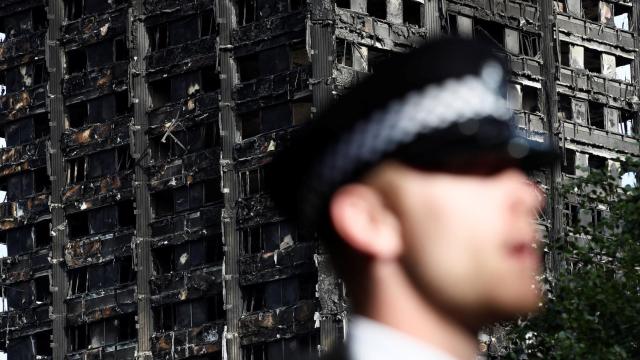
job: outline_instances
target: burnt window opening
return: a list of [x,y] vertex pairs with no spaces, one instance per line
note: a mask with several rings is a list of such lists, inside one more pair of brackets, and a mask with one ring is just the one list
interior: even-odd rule
[[252,169],[248,170],[239,172],[240,180],[240,188],[241,196],[244,197],[252,196],[260,193],[264,191],[263,187],[265,183],[264,175],[264,171],[262,167]]
[[34,190],[36,194],[47,193],[51,192],[51,183],[50,178],[47,172],[47,167],[36,168],[33,172],[34,182]]
[[214,35],[217,33],[215,15],[213,8],[205,11],[200,14],[200,37],[202,38]]
[[300,301],[315,299],[315,289],[317,281],[317,274],[304,274],[294,277],[283,279],[247,286],[242,288],[244,307],[246,313],[258,311],[271,310],[281,307],[294,305]]
[[43,357],[48,357],[52,356],[52,350],[51,341],[52,331],[50,330],[36,333],[32,335],[33,339],[34,347],[36,358]]
[[7,256],[14,256],[25,253],[30,251],[48,246],[51,244],[50,221],[42,221],[32,225],[18,227],[6,230],[0,237],[0,243],[6,244]]
[[167,24],[168,30],[168,46],[175,46],[190,42],[198,39],[200,35],[199,23],[199,19],[192,15],[175,20]]
[[213,296],[199,299],[168,304],[165,304],[153,309],[154,327],[156,331],[169,331],[187,329],[199,326],[219,320],[223,320],[225,316],[224,306],[222,292]]
[[474,29],[474,37],[480,41],[486,42],[486,43],[499,46],[500,48],[504,48],[505,40],[505,30],[504,25],[495,22],[478,19],[474,19],[475,24]]
[[560,45],[560,65],[580,69],[585,69],[585,56],[584,47],[579,45],[572,44],[561,40]]
[[67,20],[74,20],[78,19],[83,16],[83,12],[84,2],[83,0],[65,0],[65,11]]
[[304,123],[310,119],[311,115],[312,103],[310,98],[303,99],[297,100],[291,103],[293,123],[293,125],[298,125]]
[[33,118],[27,118],[12,122],[11,122],[6,125],[4,129],[4,133],[7,147],[13,147],[25,144],[32,143],[34,140],[34,122]]
[[52,334],[52,330],[48,330],[35,333],[31,335],[23,336],[13,339],[7,344],[6,353],[8,353],[9,359],[19,359],[21,360],[47,358],[52,356],[51,338]]
[[134,159],[131,157],[127,146],[121,146],[119,147],[110,149],[84,156],[67,160],[67,178],[68,184],[73,184],[87,180],[91,180],[121,173],[132,169],[134,165]]
[[257,20],[256,0],[238,0],[237,4],[237,14],[238,26],[240,26],[255,22]]
[[218,90],[220,86],[219,77],[214,66],[209,66],[198,70],[154,81],[150,83],[150,92],[153,108],[159,108],[169,103],[172,103],[204,93],[212,92]]
[[529,112],[535,113],[540,112],[539,99],[540,91],[538,88],[530,86],[522,86],[522,110]]
[[344,39],[337,38],[336,41],[336,60],[338,64],[349,67],[353,67],[353,47],[351,42]]
[[169,39],[168,27],[166,23],[162,23],[151,27],[148,29],[149,35],[150,45],[151,51],[155,51],[166,48],[168,47]]
[[34,248],[34,241],[33,237],[34,235],[33,226],[24,226],[7,230],[3,235],[3,240],[2,242],[6,244],[7,256],[14,256],[32,251]]
[[171,273],[177,271],[182,271],[208,264],[220,264],[224,256],[222,245],[222,237],[220,233],[217,233],[198,240],[194,240],[186,242],[173,246],[160,247],[153,250],[154,272],[159,275]]
[[520,42],[521,54],[528,57],[538,58],[541,54],[540,49],[540,37],[536,34],[528,33],[524,32],[520,32]]
[[47,14],[44,6],[33,7],[31,11],[32,13],[32,30],[35,31],[46,30],[48,22],[47,19]]
[[83,182],[85,179],[85,157],[80,157],[76,158],[67,160],[67,184],[74,184],[79,182]]
[[303,0],[290,0],[288,1],[289,5],[289,11],[296,11],[302,9],[304,5],[305,1]]
[[11,202],[20,200],[35,195],[34,180],[33,171],[23,171],[7,177],[4,184],[0,185],[0,188],[6,191],[6,199]]
[[245,139],[267,132],[287,127],[292,126],[292,113],[291,104],[287,102],[268,106],[261,109],[248,112],[239,115],[242,138]]
[[69,270],[68,273],[69,283],[68,296],[85,293],[87,290],[87,267],[78,268]]
[[66,66],[67,74],[71,74],[80,73],[86,71],[88,64],[87,53],[85,48],[80,48],[67,51],[65,56],[66,62]]
[[617,3],[614,5],[613,18],[613,22],[615,27],[622,30],[630,31],[631,27],[632,13],[632,7],[622,3]]
[[155,219],[173,215],[183,212],[198,209],[204,206],[210,206],[222,202],[223,197],[216,179],[206,180],[206,181],[165,190],[154,193],[151,197],[153,218]]
[[202,85],[202,89],[204,93],[209,93],[217,91],[220,89],[220,79],[219,74],[213,66],[202,68],[201,73],[202,79],[201,83]]
[[242,254],[245,255],[256,254],[264,252],[271,252],[291,246],[296,242],[296,229],[287,221],[275,223],[263,224],[243,229],[240,233],[240,239]]
[[67,222],[69,233],[69,238],[72,239],[95,234],[114,231],[120,227],[130,227],[134,225],[135,221],[133,201],[128,200],[111,205],[85,211],[78,212],[67,216]]
[[350,9],[351,5],[350,4],[350,0],[336,0],[335,2],[336,6],[341,8]]
[[69,351],[76,351],[108,345],[135,340],[137,336],[136,322],[134,313],[132,313],[100,320],[86,324],[68,327]]
[[252,54],[236,58],[236,64],[238,69],[239,77],[239,82],[244,82],[252,80],[257,78],[260,76],[259,61],[258,54]]
[[157,80],[150,83],[150,94],[153,108],[159,108],[167,104],[171,101],[171,82],[169,78],[162,78],[164,79]]
[[128,93],[127,91],[120,91],[114,93],[115,99],[115,110],[116,116],[120,116],[131,112],[131,106],[129,102],[129,98]]
[[589,102],[588,106],[589,116],[589,125],[601,129],[605,129],[605,108],[604,104],[593,102]]
[[592,73],[598,74],[602,73],[603,68],[602,67],[602,58],[600,52],[589,48],[584,46],[584,69],[585,69]]
[[49,278],[48,276],[40,276],[35,278],[34,277],[35,297],[36,302],[47,303],[51,302],[51,294]]
[[386,0],[367,0],[367,13],[371,16],[375,18],[386,20],[387,16],[387,11]]
[[218,136],[219,131],[216,123],[211,122],[192,127],[186,130],[172,131],[166,133],[160,136],[152,138],[150,142],[152,158],[155,161],[165,161],[212,148],[219,145]]
[[42,221],[34,224],[35,247],[40,248],[45,247],[50,245],[52,240],[51,229],[51,225],[50,221]]
[[93,292],[124,285],[129,285],[136,281],[136,273],[132,265],[132,260],[131,256],[124,256],[126,257],[114,259],[105,263],[95,264],[80,268],[72,269],[68,272],[69,276],[69,285],[68,296],[72,296],[89,292]]
[[9,309],[17,310],[18,309],[24,309],[29,307],[33,305],[33,290],[32,285],[30,281],[24,281],[20,282],[14,283],[9,287],[5,287],[4,292]]
[[88,107],[87,102],[78,102],[67,106],[67,128],[78,128],[83,126],[87,123],[88,117]]
[[626,58],[627,57],[615,56],[615,62],[611,65],[615,67],[615,70],[611,69],[614,73],[609,73],[609,75],[613,75],[616,79],[628,82],[633,82],[632,71],[632,59]]
[[589,20],[601,24],[617,28],[623,30],[629,31],[630,27],[631,13],[631,8],[629,5],[622,3],[612,3],[604,1],[592,0],[582,0],[583,10],[584,17]]
[[422,1],[410,0],[403,0],[402,4],[403,12],[403,20],[405,24],[414,25],[419,27],[423,27],[423,22],[424,4]]
[[129,50],[127,46],[126,40],[123,36],[118,38],[114,39],[114,60],[115,62],[124,61],[128,61],[129,59]]
[[370,72],[374,72],[382,66],[389,59],[393,58],[393,52],[377,49],[378,48],[369,47],[367,51],[368,55],[367,56],[367,70]]
[[567,95],[559,93],[557,98],[558,110],[558,119],[568,121],[572,120],[572,106],[571,97]]
[[38,62],[33,64],[33,77],[32,84],[35,86],[39,85],[44,84],[47,82],[48,78],[48,72],[46,68],[46,64],[43,62]]
[[618,132],[624,135],[629,136],[637,136],[638,132],[636,117],[632,111],[622,110],[618,125]]
[[607,159],[604,157],[599,156],[591,154],[589,154],[588,157],[588,166],[590,171],[607,171]]
[[520,55],[521,51],[521,40],[520,33],[518,30],[506,27],[504,37],[505,38],[504,47],[507,52],[516,55]]
[[281,339],[264,343],[256,343],[242,346],[243,360],[293,360],[302,357],[306,359],[318,359],[318,353],[317,349],[320,343],[317,333],[312,333],[291,338]]
[[565,203],[564,208],[564,225],[572,229],[576,228],[580,225],[581,221],[580,217],[581,213],[581,209],[577,204],[571,203]]

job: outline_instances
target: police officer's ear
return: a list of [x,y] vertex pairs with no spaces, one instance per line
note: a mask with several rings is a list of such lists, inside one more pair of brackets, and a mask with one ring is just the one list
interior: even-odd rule
[[362,183],[351,183],[341,187],[332,195],[329,205],[330,218],[337,233],[345,242],[358,252],[370,257],[386,260],[398,257],[402,251],[402,243],[400,223],[396,215],[385,203],[381,194],[372,187]]

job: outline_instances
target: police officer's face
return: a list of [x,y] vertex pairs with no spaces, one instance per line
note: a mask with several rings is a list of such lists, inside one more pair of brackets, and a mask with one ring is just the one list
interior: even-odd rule
[[536,278],[541,269],[541,260],[536,217],[544,201],[543,195],[537,187],[529,181],[521,170],[509,168],[487,175],[454,174],[421,171],[393,163],[386,172],[385,189],[387,200],[400,221],[404,246],[400,261],[422,294],[466,318],[475,318],[480,322],[496,320],[535,310],[540,300],[540,293]]

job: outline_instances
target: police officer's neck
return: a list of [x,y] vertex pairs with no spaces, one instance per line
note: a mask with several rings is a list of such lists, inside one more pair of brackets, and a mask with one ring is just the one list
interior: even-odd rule
[[374,265],[370,264],[369,271],[370,278],[360,282],[349,292],[355,313],[379,322],[425,343],[448,353],[457,359],[464,360],[474,359],[478,350],[477,334],[478,328],[468,323],[464,323],[457,317],[436,304],[425,299],[413,285],[401,268],[396,264],[387,263]]

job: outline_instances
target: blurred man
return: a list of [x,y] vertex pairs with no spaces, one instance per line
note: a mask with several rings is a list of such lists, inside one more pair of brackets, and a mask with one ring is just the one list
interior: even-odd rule
[[481,327],[536,310],[541,299],[536,279],[542,267],[537,238],[536,217],[543,205],[544,197],[535,185],[527,179],[524,170],[541,166],[550,161],[554,155],[546,145],[518,137],[514,132],[511,112],[507,109],[504,97],[507,70],[501,60],[486,46],[469,40],[442,39],[394,60],[340,100],[319,119],[305,126],[287,149],[278,154],[274,161],[273,198],[283,211],[298,220],[303,228],[317,232],[330,250],[336,268],[346,284],[353,311],[346,344],[328,358],[357,360],[396,359],[473,359],[478,349],[477,334]]

